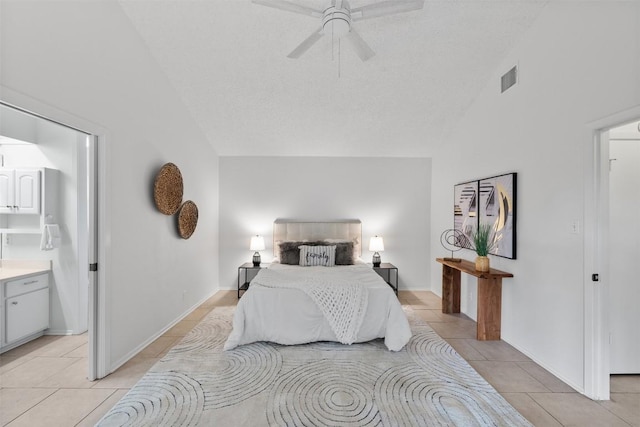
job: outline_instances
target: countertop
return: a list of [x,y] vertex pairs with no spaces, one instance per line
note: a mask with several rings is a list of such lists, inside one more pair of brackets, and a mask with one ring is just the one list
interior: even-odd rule
[[12,279],[35,274],[47,272],[51,270],[51,261],[40,261],[6,260],[0,260],[0,280],[5,280]]
[[34,274],[47,272],[51,270],[44,268],[0,268],[0,280],[4,280],[18,278]]

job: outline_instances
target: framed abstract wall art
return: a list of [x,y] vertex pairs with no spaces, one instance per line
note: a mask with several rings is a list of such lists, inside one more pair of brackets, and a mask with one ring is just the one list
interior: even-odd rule
[[506,174],[483,179],[479,181],[479,223],[492,225],[494,230],[494,238],[496,243],[489,253],[498,256],[512,259],[516,259],[516,203],[517,173]]
[[472,243],[473,239],[473,234],[478,225],[479,181],[472,181],[454,185],[454,230],[460,233],[456,233],[459,237],[461,233],[465,237],[456,238],[454,245],[462,248],[473,249]]

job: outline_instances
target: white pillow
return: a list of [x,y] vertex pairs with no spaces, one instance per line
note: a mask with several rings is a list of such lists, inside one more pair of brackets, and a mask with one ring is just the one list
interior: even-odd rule
[[311,246],[303,245],[299,246],[300,252],[300,257],[299,266],[325,266],[330,267],[335,266],[335,252],[336,246]]

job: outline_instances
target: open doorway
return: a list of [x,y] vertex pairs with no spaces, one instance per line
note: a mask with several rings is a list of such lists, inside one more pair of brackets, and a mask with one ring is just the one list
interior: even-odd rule
[[640,225],[637,220],[637,214],[640,210],[640,150],[640,119],[627,124],[610,129],[608,133],[609,167],[609,311],[610,337],[610,374],[640,374],[640,332],[637,327],[640,323],[640,308],[637,303],[640,299],[640,289],[637,285],[637,263],[640,258]]
[[[585,147],[585,189],[584,280],[584,373],[585,395],[595,400],[609,400],[612,382],[612,340],[624,345],[622,350],[613,349],[625,355],[630,351],[623,336],[631,330],[633,342],[637,342],[638,336],[637,328],[628,316],[638,316],[637,305],[625,313],[611,313],[614,310],[626,310],[627,301],[617,306],[618,293],[625,299],[637,301],[637,297],[628,294],[624,285],[619,283],[627,275],[622,270],[612,273],[611,268],[617,268],[618,257],[626,259],[631,253],[623,250],[618,238],[632,244],[638,244],[638,231],[631,231],[635,224],[624,223],[624,215],[612,213],[610,181],[611,177],[610,168],[618,168],[619,176],[615,176],[613,185],[618,185],[616,181],[625,182],[627,174],[616,161],[617,155],[610,155],[610,136],[620,140],[620,132],[627,130],[640,120],[640,105],[587,124],[593,133],[593,142]],[[616,187],[614,197],[616,205],[628,195],[624,189]],[[618,314],[632,328],[618,328],[614,323]],[[635,388],[640,377],[634,375],[630,380]],[[630,265],[637,263],[637,256],[626,262]],[[636,161],[630,169],[638,169]],[[638,358],[632,349],[630,356]],[[616,210],[629,208],[616,206]],[[637,186],[637,179],[632,186]],[[616,257],[613,263],[611,257]]]
[[[23,345],[39,335],[87,335],[88,379],[96,379],[95,325],[94,278],[88,268],[95,255],[96,230],[95,163],[96,140],[93,135],[0,101],[0,169],[13,178],[28,173],[33,186],[26,186],[17,180],[5,189],[0,188],[0,199],[7,195],[17,201],[20,197],[33,199],[34,208],[30,210],[12,208],[0,214],[0,257],[3,269],[27,265],[42,269],[45,264],[51,269],[47,274],[48,286],[20,296],[29,302],[38,300],[31,310],[18,313],[21,323],[34,323],[33,328],[10,334],[12,326],[8,324],[9,293],[4,292],[2,302],[7,322],[2,327],[2,352]],[[38,321],[32,321],[35,312],[40,313]],[[13,274],[21,274],[17,268]]]

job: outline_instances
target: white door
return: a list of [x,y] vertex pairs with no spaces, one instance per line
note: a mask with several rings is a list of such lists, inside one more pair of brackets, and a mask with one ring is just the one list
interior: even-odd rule
[[640,290],[637,266],[640,259],[640,223],[638,216],[640,209],[640,140],[614,140],[612,131],[609,154],[611,160],[609,193],[610,205],[610,287],[609,291],[610,301],[610,366],[612,374],[640,374]]
[[41,195],[40,188],[41,186],[40,171],[36,170],[23,170],[17,169],[15,172],[15,213],[28,214],[40,214],[40,203]]
[[8,213],[12,212],[14,203],[14,191],[15,187],[14,180],[14,169],[0,169],[0,213]]

